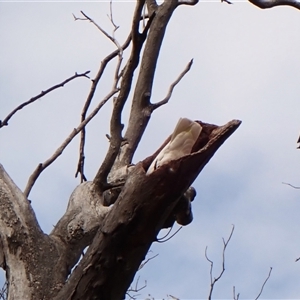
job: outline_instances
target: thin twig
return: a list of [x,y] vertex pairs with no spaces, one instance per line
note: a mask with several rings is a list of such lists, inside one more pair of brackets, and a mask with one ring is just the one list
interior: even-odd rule
[[53,86],[46,90],[41,92],[41,93],[27,101],[23,103],[17,107],[10,113],[5,118],[2,122],[0,119],[0,128],[8,125],[8,122],[11,118],[17,111],[41,98],[50,92],[58,88],[62,87],[67,83],[71,81],[76,78],[81,77],[83,77],[90,78],[86,75],[90,73],[90,71],[86,71],[86,72],[79,74],[77,73],[69,78],[58,84]]
[[52,156],[43,163],[40,163],[38,166],[29,178],[28,182],[24,191],[24,194],[27,198],[35,182],[43,170],[45,169],[61,155],[64,150],[67,146],[80,131],[89,123],[98,112],[105,103],[115,94],[120,90],[116,89],[112,89],[114,90],[110,91],[107,95],[97,106],[83,122],[81,122],[79,126],[73,130],[69,136],[67,138],[61,145],[54,153]]
[[191,6],[195,5],[200,1],[198,0],[178,0],[178,5],[191,5]]
[[295,189],[300,189],[300,187],[295,186],[289,183],[282,182],[282,184],[288,185]]
[[157,240],[158,243],[162,243],[166,242],[172,238],[181,230],[183,226],[182,226],[178,228],[171,236],[164,240],[160,239]]
[[[110,54],[101,62],[99,70],[96,76],[92,81],[92,85],[86,101],[82,110],[81,117],[81,123],[85,120],[87,112],[89,108],[91,103],[98,84],[101,78],[108,63],[114,58],[118,55],[120,54],[120,49],[117,49]],[[80,134],[80,138],[79,157],[77,168],[75,176],[76,177],[77,177],[79,173],[81,177],[81,182],[85,181],[86,179],[85,175],[84,174],[84,159],[85,157],[84,152],[85,140],[86,134],[85,129],[84,127]],[[121,47],[122,51],[123,51],[129,46],[131,39],[131,35],[130,33],[125,42]],[[117,86],[117,82],[119,82],[115,78],[114,84],[115,89]],[[118,63],[116,70],[120,69],[119,68],[120,63]]]
[[228,0],[221,0],[221,3],[226,2],[224,3],[230,4],[234,4]]
[[112,5],[112,0],[110,0],[110,15],[108,15],[108,17],[114,28],[113,35],[114,38],[114,34],[119,27],[120,26],[116,25],[113,19],[113,14],[112,10],[113,12]]
[[1,300],[5,300],[8,299],[8,282],[7,279],[4,283],[4,284],[0,290],[0,298]]
[[272,7],[284,5],[285,6],[291,6],[297,9],[300,9],[300,3],[299,1],[291,0],[249,0],[249,2],[256,6],[257,6],[262,9],[272,8]]
[[233,225],[232,224],[232,229],[230,234],[227,240],[225,242],[224,238],[222,238],[223,242],[222,261],[222,269],[219,275],[213,279],[213,274],[212,276],[213,268],[213,261],[208,258],[207,253],[207,248],[209,247],[206,247],[205,252],[205,256],[207,260],[210,264],[210,280],[211,284],[210,285],[210,289],[208,299],[211,300],[212,294],[214,287],[215,283],[220,279],[225,271],[225,252],[229,242],[230,241],[234,231],[235,226]]
[[236,296],[235,287],[234,285],[233,288],[233,299],[235,300],[239,300],[240,293],[239,292]]
[[[87,19],[79,19],[81,20],[88,20],[91,22],[106,36],[117,46],[118,50],[117,55],[118,53],[119,58],[116,69],[114,79],[114,87],[117,88],[118,81],[121,77],[119,73],[123,56],[123,51],[129,44],[131,37],[129,37],[127,44],[125,41],[125,48],[124,45],[121,47],[118,41],[114,37],[115,31],[119,28],[115,24],[113,20],[112,13],[112,2],[110,2],[110,20],[114,27],[113,36],[111,36],[107,33],[93,20],[81,11],[81,12],[85,17]],[[84,174],[84,160],[85,156],[84,155],[85,133],[85,129],[83,129],[81,133],[80,144],[80,148],[79,159],[75,176],[76,178],[80,173],[81,177],[81,182],[87,179]],[[98,78],[95,78],[94,82],[95,88],[97,85],[99,80],[103,73],[104,69],[106,66],[108,61],[104,61],[101,65],[101,67],[96,77],[100,74]],[[85,118],[86,113],[88,109],[92,99],[92,97],[88,97],[88,98],[83,109],[81,120],[83,122]],[[92,93],[93,88],[92,86],[91,91]],[[78,19],[74,16],[75,20]],[[103,68],[101,72],[101,68]],[[93,97],[93,92],[92,95]]]
[[135,298],[139,296],[139,294],[133,296],[129,294],[129,292],[133,292],[136,293],[147,287],[147,282],[146,280],[143,286],[139,288],[138,285],[140,277],[141,276],[139,276],[136,281],[135,288],[131,287],[127,290],[126,294],[132,299],[137,299]]
[[132,44],[133,42],[131,53],[122,76],[120,91],[117,98],[114,103],[110,125],[110,145],[104,160],[97,173],[94,179],[95,184],[102,192],[109,187],[107,180],[108,175],[113,165],[121,147],[121,142],[123,141],[122,132],[124,126],[121,122],[121,117],[123,108],[128,98],[129,92],[130,92],[133,78],[133,74],[138,65],[140,53],[144,42],[146,38],[146,33],[140,34],[139,31],[139,24],[142,10],[145,0],[140,0],[137,4],[134,14],[131,31],[132,39]]
[[265,285],[269,279],[271,275],[272,269],[272,267],[270,267],[270,270],[267,277],[264,282],[258,295],[255,299],[255,300],[259,299],[259,298],[263,291]]
[[177,78],[170,86],[167,94],[165,98],[162,100],[154,104],[152,104],[152,109],[154,110],[167,103],[169,103],[168,102],[172,95],[173,91],[175,87],[181,80],[190,69],[193,63],[193,58],[187,65],[183,71],[180,74]]
[[81,13],[86,19],[87,20],[89,21],[97,27],[102,33],[116,45],[119,50],[121,47],[117,40],[112,36],[109,34],[103,29],[92,19],[88,16],[82,11],[81,12]]
[[85,157],[84,153],[85,139],[85,128],[83,128],[81,132],[80,139],[79,155],[79,159],[76,172],[75,174],[75,178],[77,178],[78,174],[80,174],[80,181],[81,183],[88,180],[84,174],[84,163]]
[[140,270],[151,260],[157,257],[159,254],[158,254],[154,255],[154,256],[149,258],[143,262],[141,264],[138,269],[139,270]]
[[158,241],[161,240],[162,240],[168,236],[173,228],[173,225],[172,225],[166,234],[162,237],[157,239]]

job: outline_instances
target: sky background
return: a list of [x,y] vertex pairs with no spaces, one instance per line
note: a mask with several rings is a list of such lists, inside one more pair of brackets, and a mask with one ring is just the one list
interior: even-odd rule
[[[147,287],[140,292],[140,299],[145,299],[149,293],[154,299],[165,298],[170,294],[182,299],[207,299],[209,291],[209,276],[210,266],[203,255],[207,245],[209,258],[214,261],[214,277],[221,271],[222,237],[227,238],[234,223],[236,229],[226,251],[226,272],[214,288],[213,299],[232,299],[232,290],[234,285],[241,299],[254,299],[258,294],[271,266],[273,271],[261,297],[265,299],[300,299],[300,262],[294,262],[300,255],[300,191],[283,184],[284,181],[300,187],[299,168],[300,153],[295,146],[299,135],[300,61],[300,11],[289,7],[279,7],[268,10],[261,10],[245,1],[234,1],[234,5],[212,1],[201,1],[194,7],[182,6],[177,9],[169,24],[157,67],[152,97],[154,103],[165,97],[169,86],[193,57],[194,61],[192,69],[175,89],[169,104],[155,111],[134,159],[134,163],[152,154],[172,131],[181,116],[221,125],[233,119],[242,119],[242,125],[223,145],[194,182],[198,194],[193,203],[194,221],[166,243],[153,245],[149,257],[159,254],[138,273],[140,286],[147,280]],[[89,22],[74,21],[72,13],[79,17],[81,9],[106,30],[112,33],[112,27],[107,17],[109,6],[108,1],[90,2],[52,1],[26,2],[2,1],[0,5],[0,120],[21,103],[78,72],[91,71],[91,78],[95,76],[102,59],[116,47]],[[30,175],[39,163],[47,160],[79,122],[81,110],[90,87],[90,81],[85,78],[78,78],[20,111],[12,118],[7,127],[0,129],[0,162],[18,186],[23,190]],[[77,165],[79,141],[77,137],[56,161],[40,175],[29,197],[43,231],[49,233],[66,209],[69,196],[79,182],[74,176]],[[110,102],[88,126],[85,167],[87,179],[92,180],[106,152],[108,144],[105,134],[109,132]],[[135,2],[118,0],[113,5],[114,20],[120,27],[116,35],[121,44],[126,39]],[[94,98],[93,107],[111,90],[114,63],[107,70]],[[123,121],[126,125],[130,102],[123,113]]]

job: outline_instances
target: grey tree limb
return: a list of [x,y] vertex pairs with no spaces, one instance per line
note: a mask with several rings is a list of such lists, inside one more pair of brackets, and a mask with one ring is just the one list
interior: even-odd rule
[[241,122],[234,120],[221,127],[200,122],[203,129],[191,154],[180,158],[162,166],[150,174],[146,174],[147,169],[150,165],[154,155],[137,164],[129,173],[128,177],[116,202],[108,213],[87,252],[71,275],[66,284],[54,299],[58,300],[73,299],[84,299],[89,300],[94,298],[96,294],[98,299],[122,299],[126,292],[141,262],[145,257],[151,245],[156,239],[157,235],[180,198],[192,183],[217,150],[232,133],[237,129]]
[[[130,56],[124,70],[120,72],[120,58],[124,45],[109,56],[102,63],[90,89],[85,105],[82,121],[50,158],[40,165],[30,177],[24,195],[13,183],[8,190],[4,172],[0,174],[0,224],[4,229],[0,234],[1,247],[0,254],[0,263],[4,267],[12,284],[10,291],[12,299],[54,299],[58,300],[75,299],[122,299],[146,254],[162,228],[171,226],[175,221],[184,225],[189,224],[192,219],[191,203],[196,193],[190,186],[221,145],[240,126],[240,121],[234,120],[222,126],[218,126],[197,121],[202,126],[202,130],[191,152],[165,164],[148,175],[147,170],[163,145],[155,153],[136,165],[130,165],[134,154],[152,113],[151,94],[156,65],[165,31],[173,12],[180,3],[176,0],[168,0],[158,6],[155,0],[138,0],[134,14],[130,38],[132,45]],[[26,198],[39,175],[47,167],[57,158],[71,141],[87,124],[107,101],[117,94],[114,100],[110,128],[109,147],[106,156],[93,181],[80,184],[74,191],[70,197],[67,210],[49,235],[43,234],[37,222],[29,202]],[[86,116],[92,98],[107,63],[115,56],[119,56],[118,66],[114,75],[113,88],[90,114]],[[140,68],[133,96],[129,122],[125,135],[122,134],[123,125],[121,120],[122,112],[132,86],[132,77],[140,63]],[[142,14],[146,3],[149,17],[145,26],[140,33]],[[24,282],[25,286],[19,289],[13,278],[19,278],[19,282]],[[90,247],[73,270],[86,246]],[[19,277],[11,276],[12,270],[19,273]],[[17,229],[11,240],[11,228]],[[13,212],[5,212],[6,206]],[[114,182],[113,177],[121,180]],[[118,172],[120,166],[125,168]],[[10,217],[5,219],[4,213]]]
[[36,96],[32,97],[32,98],[16,107],[13,111],[6,116],[2,122],[0,119],[0,128],[8,125],[8,122],[13,116],[16,112],[20,110],[26,106],[32,103],[41,98],[52,91],[61,87],[64,87],[65,84],[75,79],[75,78],[84,77],[89,78],[87,74],[91,73],[89,72],[91,71],[87,71],[83,73],[77,73],[69,78],[58,84],[53,86],[46,90],[41,92],[41,93]]
[[[0,166],[0,233],[2,244],[2,250],[5,262],[6,263],[1,266],[5,268],[7,279],[11,287],[9,295],[10,299],[43,299],[43,292],[39,287],[47,284],[50,287],[48,292],[52,295],[56,294],[58,290],[56,281],[52,279],[53,269],[57,256],[57,251],[55,246],[48,237],[44,235],[37,221],[33,210],[30,203],[14,183],[5,171],[1,164]],[[51,265],[47,264],[46,261],[51,261]]]
[[157,61],[167,25],[173,13],[177,6],[177,0],[170,0],[168,1],[164,1],[161,5],[156,7],[155,14],[151,25],[141,61],[137,82],[135,87],[127,130],[124,136],[125,142],[121,147],[118,159],[114,167],[117,168],[130,164],[133,156],[142,136],[151,116],[152,110],[150,100]]
[[78,186],[72,194],[66,211],[49,236],[43,233],[37,221],[30,203],[10,178],[1,165],[0,167],[0,265],[5,271],[10,285],[9,294],[10,299],[52,299],[64,284],[71,270],[77,262],[84,248],[89,245],[110,208],[102,206],[102,199],[96,191],[92,182],[86,182]]
[[[100,191],[106,190],[109,186],[107,179],[112,167],[119,152],[123,138],[122,135],[123,125],[121,122],[121,114],[124,106],[129,94],[131,87],[133,76],[133,74],[139,63],[140,52],[143,44],[147,36],[148,26],[141,35],[139,32],[139,25],[145,0],[138,0],[134,14],[131,33],[132,35],[132,49],[130,57],[126,66],[124,72],[121,82],[120,91],[118,96],[114,101],[113,111],[110,123],[110,143],[108,151],[101,166],[100,167],[94,179],[94,183],[98,186]],[[150,18],[148,22],[152,22]]]
[[113,89],[113,90],[108,93],[108,94],[96,107],[83,122],[81,122],[79,126],[73,130],[70,134],[64,141],[59,148],[55,151],[53,155],[44,162],[39,164],[32,174],[30,176],[24,191],[24,196],[28,197],[32,188],[40,174],[51,164],[59,157],[67,146],[80,131],[90,122],[102,107],[114,94],[118,92],[118,89]]
[[176,80],[170,85],[168,92],[165,98],[160,101],[156,103],[152,104],[152,109],[154,110],[158,108],[163,105],[167,104],[172,95],[173,91],[175,87],[181,80],[186,74],[190,69],[193,63],[193,58],[187,65],[184,70],[180,73]]
[[[95,77],[92,81],[92,85],[82,110],[81,117],[81,123],[86,119],[86,115],[91,103],[95,93],[98,84],[103,74],[106,67],[110,61],[120,54],[120,51],[124,51],[129,45],[131,41],[131,33],[129,35],[124,43],[121,47],[121,49],[118,48],[107,56],[105,58],[101,63],[98,71]],[[75,176],[76,178],[80,173],[81,177],[81,182],[86,181],[84,174],[84,161],[85,157],[84,152],[85,139],[86,135],[85,127],[81,130],[80,137],[79,156],[77,168]],[[117,89],[117,84],[120,78],[115,78],[113,86]],[[116,68],[116,71],[120,69]]]
[[296,0],[249,0],[249,2],[258,7],[262,9],[272,8],[278,6],[289,6],[293,7],[297,9],[300,9],[300,2]]

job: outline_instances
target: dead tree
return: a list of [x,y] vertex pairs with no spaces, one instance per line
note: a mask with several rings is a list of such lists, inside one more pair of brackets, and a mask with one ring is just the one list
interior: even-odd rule
[[[166,98],[159,102],[151,103],[151,92],[157,61],[167,25],[175,9],[182,5],[195,5],[199,0],[167,0],[158,6],[155,0],[138,0],[132,20],[131,32],[123,45],[101,29],[91,18],[82,12],[83,19],[92,22],[116,45],[116,49],[103,60],[96,76],[93,80],[83,109],[80,123],[50,158],[39,165],[30,177],[24,193],[17,187],[0,164],[0,265],[6,272],[8,283],[8,299],[54,299],[58,300],[75,299],[122,299],[130,285],[141,263],[161,229],[170,227],[175,221],[185,226],[192,221],[191,202],[195,196],[195,191],[191,186],[195,179],[221,145],[240,126],[240,121],[233,120],[222,126],[218,126],[196,121],[201,127],[201,132],[195,141],[190,152],[170,160],[153,171],[147,173],[149,166],[171,139],[169,136],[161,147],[152,155],[133,166],[132,159],[153,112],[158,108],[168,102],[174,87],[191,67],[192,61],[172,85]],[[67,209],[51,233],[47,236],[40,228],[28,198],[30,191],[41,172],[54,161],[77,134],[81,134],[80,153],[77,173],[80,174],[82,183],[76,188],[70,197]],[[113,107],[110,124],[109,149],[92,182],[85,181],[84,170],[84,146],[86,125],[113,96]],[[114,59],[118,60],[111,90],[89,115],[88,110],[98,84],[107,65]],[[12,116],[20,109],[55,89],[79,77],[88,77],[88,71],[81,74],[77,74],[24,103],[18,107],[0,123],[0,127],[7,126]],[[286,0],[256,1],[249,0],[254,4],[263,8],[279,5],[290,5],[298,8],[298,2]],[[131,100],[130,118],[126,128],[120,121],[125,102]],[[123,52],[130,48],[130,54],[126,64],[122,67]],[[136,85],[132,85],[133,73],[138,72]],[[80,259],[82,252],[89,245],[85,255]],[[132,99],[128,99],[132,88],[134,92]]]

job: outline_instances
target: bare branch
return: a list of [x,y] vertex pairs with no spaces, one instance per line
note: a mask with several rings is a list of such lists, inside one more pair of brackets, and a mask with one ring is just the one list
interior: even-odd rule
[[186,5],[190,5],[191,6],[195,5],[200,1],[198,0],[178,0],[178,5],[182,5],[182,4]]
[[87,19],[85,18],[79,18],[74,15],[75,14],[72,14],[74,18],[74,21],[87,21]]
[[157,257],[159,254],[157,254],[149,258],[142,262],[138,269],[139,270],[140,270],[151,260]]
[[81,14],[87,19],[85,20],[88,20],[98,28],[102,33],[116,45],[119,50],[121,47],[117,40],[112,36],[110,35],[104,30],[92,19],[88,16],[82,11],[81,10]]
[[83,128],[81,132],[80,139],[79,156],[79,158],[77,168],[75,175],[75,177],[76,179],[79,173],[80,175],[80,181],[81,183],[88,180],[84,174],[84,163],[85,157],[84,153],[85,139],[85,128]]
[[235,300],[239,300],[240,293],[236,294],[235,290],[235,286],[233,286],[233,299]]
[[147,26],[142,34],[139,33],[139,24],[145,0],[140,0],[137,4],[134,14],[132,26],[132,39],[133,45],[130,57],[124,71],[121,83],[120,92],[118,96],[115,100],[110,125],[110,145],[106,156],[96,175],[94,182],[99,189],[103,191],[108,188],[107,177],[119,152],[123,139],[122,134],[123,125],[121,122],[121,114],[130,91],[134,72],[138,65],[140,52],[147,35],[148,28]]
[[[118,198],[107,214],[103,223],[97,232],[85,255],[81,260],[68,279],[68,284],[64,285],[53,299],[58,300],[66,300],[71,294],[73,299],[93,299],[96,295],[104,299],[122,299],[127,291],[142,260],[148,252],[151,245],[155,240],[166,219],[171,212],[180,197],[188,188],[210,160],[219,148],[242,123],[237,120],[233,120],[222,126],[218,126],[201,122],[202,130],[201,135],[194,148],[192,154],[173,161],[168,165],[164,165],[149,175],[146,174],[147,166],[149,159],[147,158],[133,167],[129,172],[126,181]],[[166,185],[159,184],[163,178]],[[170,168],[175,171],[170,173]],[[111,283],[117,281],[117,285]],[[106,267],[102,268],[104,263]],[[178,179],[185,178],[185,180]]]
[[167,103],[169,103],[168,102],[172,95],[173,91],[175,87],[181,80],[190,69],[193,63],[193,59],[191,59],[191,60],[173,83],[170,85],[167,96],[162,100],[152,105],[152,109],[154,110]]
[[110,15],[108,15],[108,17],[114,28],[113,35],[114,38],[114,34],[119,27],[119,26],[116,25],[113,19],[113,14],[112,10],[113,12],[112,5],[112,0],[110,0]]
[[6,280],[3,285],[1,289],[0,290],[0,299],[6,300],[7,298],[8,300],[8,281]]
[[221,0],[221,2],[224,2],[228,4],[232,4],[233,3],[228,0]]
[[126,293],[130,298],[131,299],[137,299],[135,298],[139,296],[139,294],[133,295],[135,296],[130,295],[130,292],[134,292],[135,293],[139,292],[145,288],[147,287],[147,281],[145,281],[144,285],[142,287],[138,287],[140,277],[138,277],[136,281],[135,287],[134,288],[132,287],[129,288]]
[[155,11],[157,8],[158,7],[157,2],[156,0],[146,0],[147,8],[149,15],[152,15]]
[[269,279],[271,275],[272,269],[272,267],[270,267],[270,270],[268,275],[264,282],[258,295],[255,299],[256,300],[258,300],[262,293],[265,285]]
[[113,89],[97,106],[89,116],[82,122],[80,124],[77,128],[75,128],[67,138],[55,152],[52,156],[43,163],[40,163],[38,166],[29,178],[28,182],[24,191],[24,194],[27,198],[34,184],[38,177],[44,169],[45,169],[61,155],[64,150],[67,146],[78,133],[87,125],[98,112],[105,103],[115,94],[120,90],[117,89]]
[[166,242],[172,238],[181,230],[183,226],[180,226],[171,236],[164,240],[163,239],[164,237],[160,239],[157,239],[157,242],[162,243]]
[[297,9],[300,9],[300,2],[296,0],[249,0],[249,2],[258,7],[262,9],[273,8],[271,7],[280,6],[291,6]]
[[153,20],[151,26],[145,46],[136,85],[134,92],[128,125],[124,138],[128,144],[122,146],[121,151],[119,155],[117,164],[121,167],[130,164],[146,127],[151,117],[152,109],[150,101],[157,61],[166,28],[171,17],[177,6],[178,2],[177,0],[168,0],[159,5],[154,12],[156,14],[152,16]]
[[157,238],[157,242],[158,241],[165,239],[170,233],[173,227],[173,224],[169,229],[167,233],[162,237],[161,238]]
[[225,271],[225,252],[228,244],[233,234],[235,226],[233,225],[232,224],[232,229],[230,234],[227,240],[225,242],[224,238],[222,238],[223,242],[222,261],[222,269],[219,275],[213,279],[213,274],[212,276],[213,268],[213,261],[208,258],[207,253],[207,248],[206,246],[205,252],[205,256],[207,260],[210,264],[210,281],[211,281],[209,294],[208,299],[211,300],[212,298],[212,294],[214,287],[216,283],[222,276]]
[[300,187],[292,185],[293,184],[282,182],[282,184],[288,185],[295,189],[300,189]]
[[[118,55],[120,55],[120,50],[119,48],[111,53],[101,62],[99,70],[96,76],[92,81],[92,85],[81,114],[81,122],[85,121],[86,115],[92,100],[98,84],[101,78],[108,63]],[[86,180],[84,173],[84,162],[85,154],[84,156],[85,132],[85,128],[83,128],[81,132],[80,143],[79,158],[76,172],[75,177],[79,174],[81,175],[81,182]],[[116,89],[118,80],[117,71],[119,71],[120,66],[121,62],[120,56],[119,56],[119,60],[118,65],[116,69],[115,79],[113,84]],[[130,33],[122,47],[121,45],[122,52],[129,46],[131,39],[131,35]]]
[[86,72],[79,74],[77,73],[69,78],[65,80],[59,84],[55,85],[48,89],[44,91],[43,91],[38,95],[23,103],[14,109],[11,113],[7,115],[3,121],[0,120],[0,128],[8,125],[8,122],[11,118],[17,111],[41,98],[50,92],[58,88],[62,87],[67,83],[71,81],[76,78],[81,77],[83,77],[90,78],[86,75],[90,73],[90,71],[86,71]]

